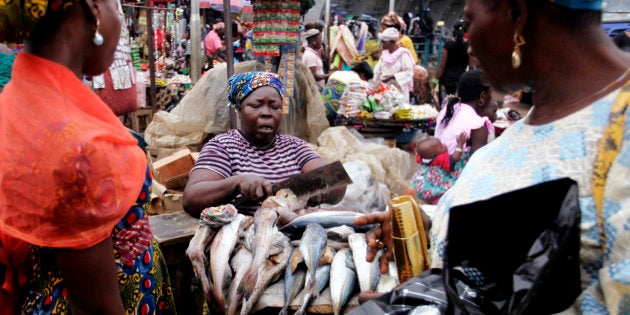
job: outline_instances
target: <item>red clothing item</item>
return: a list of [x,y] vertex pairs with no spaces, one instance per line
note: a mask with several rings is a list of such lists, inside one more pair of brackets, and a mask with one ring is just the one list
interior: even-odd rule
[[451,155],[448,154],[448,152],[443,152],[445,153],[440,154],[428,162],[423,161],[422,157],[421,156],[417,154],[416,157],[416,162],[420,164],[421,163],[427,164],[429,166],[441,166],[445,171],[450,172],[453,166],[453,161]]
[[28,53],[21,53],[16,56],[11,80],[0,95],[0,177],[2,181],[0,192],[0,232],[34,245],[48,247],[82,249],[95,245],[111,235],[113,229],[137,199],[145,179],[147,163],[145,154],[137,145],[137,141],[103,101],[69,69],[59,64]]
[[204,40],[205,50],[205,54],[208,56],[214,56],[218,50],[222,47],[222,44],[221,39],[215,30],[211,30],[206,36]]

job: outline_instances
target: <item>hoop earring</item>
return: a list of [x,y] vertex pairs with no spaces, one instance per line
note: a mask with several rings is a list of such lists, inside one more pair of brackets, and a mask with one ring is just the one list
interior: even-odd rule
[[520,47],[526,44],[525,40],[524,39],[521,35],[515,34],[514,33],[513,41],[514,39],[515,46],[513,51],[511,60],[513,69],[516,69],[520,67],[522,60],[521,52]]
[[96,22],[95,33],[93,39],[93,41],[94,45],[98,46],[102,46],[104,42],[104,38],[103,37],[99,31],[100,22],[97,17]]

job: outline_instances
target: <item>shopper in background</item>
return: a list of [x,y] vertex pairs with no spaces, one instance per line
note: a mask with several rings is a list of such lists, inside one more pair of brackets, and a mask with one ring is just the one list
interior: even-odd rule
[[412,41],[410,37],[400,31],[405,30],[407,26],[402,17],[400,17],[397,13],[392,11],[385,15],[381,20],[381,32],[388,28],[395,28],[399,33],[399,39],[401,46],[407,49],[411,53],[414,63],[414,64],[418,64],[419,60]]
[[458,20],[453,27],[453,38],[446,42],[443,49],[440,64],[434,79],[439,80],[438,93],[438,98],[440,106],[447,95],[455,95],[457,91],[457,85],[462,74],[466,71],[469,66],[472,68],[468,54],[468,42],[464,41],[464,35],[466,31],[463,20]]
[[0,133],[0,267],[2,271],[0,291],[0,314],[175,314],[175,307],[164,258],[152,234],[145,210],[150,195],[151,179],[145,153],[109,107],[81,80],[84,75],[91,76],[105,72],[112,63],[121,32],[119,4],[116,0],[66,0],[52,2],[40,1],[41,11],[28,10],[15,1],[0,3],[0,41],[17,42],[25,40],[25,49],[16,56],[11,79],[0,96],[0,119],[3,123]]
[[389,28],[378,34],[380,40],[381,38],[383,51],[379,60],[374,69],[374,84],[382,83],[395,89],[400,92],[404,99],[408,104],[410,93],[413,89],[414,63],[411,53],[405,47],[400,47],[398,39],[400,35],[397,29],[393,28]]

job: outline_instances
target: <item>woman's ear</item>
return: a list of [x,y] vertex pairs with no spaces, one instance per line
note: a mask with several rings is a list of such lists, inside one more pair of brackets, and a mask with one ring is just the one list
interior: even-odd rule
[[511,5],[512,8],[509,11],[510,19],[515,23],[514,28],[515,26],[515,34],[523,34],[523,30],[528,14],[527,0],[515,0],[511,1],[508,1]]

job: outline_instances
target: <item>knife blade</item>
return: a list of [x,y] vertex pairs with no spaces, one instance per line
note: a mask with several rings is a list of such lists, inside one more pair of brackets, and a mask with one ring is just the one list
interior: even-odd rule
[[[298,198],[306,196],[309,198],[329,191],[344,185],[348,185],[352,183],[351,179],[340,161],[336,161],[314,169],[291,177],[283,181],[272,184],[272,191],[274,196],[279,190],[289,188]],[[234,204],[237,207],[247,201],[246,197],[240,196],[235,199]]]

